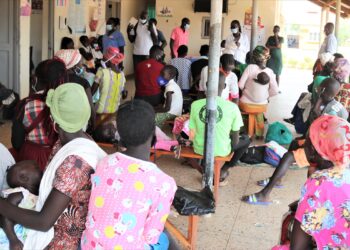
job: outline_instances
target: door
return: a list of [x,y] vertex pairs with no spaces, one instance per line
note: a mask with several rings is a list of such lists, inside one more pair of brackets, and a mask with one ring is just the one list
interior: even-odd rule
[[18,55],[18,50],[16,49],[18,45],[18,37],[16,33],[18,30],[18,20],[17,1],[9,0],[1,0],[0,3],[0,82],[4,84],[7,87],[16,91],[18,91],[18,74],[15,74],[15,71],[18,71],[18,67],[13,66],[18,63],[17,57]]

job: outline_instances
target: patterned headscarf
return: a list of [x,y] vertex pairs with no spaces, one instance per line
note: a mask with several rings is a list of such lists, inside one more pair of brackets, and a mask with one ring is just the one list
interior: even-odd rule
[[326,160],[333,162],[335,166],[348,166],[350,162],[350,124],[345,120],[336,116],[324,115],[317,119],[311,124],[309,132],[309,136],[314,147],[320,156]]
[[68,49],[64,49],[57,51],[58,52],[54,56],[62,60],[65,64],[67,69],[73,68],[73,67],[79,63],[82,57],[79,51],[80,50]]
[[110,61],[112,64],[116,65],[120,63],[124,60],[124,55],[121,53],[120,52],[118,48],[114,47],[108,47],[106,51],[103,56],[105,61]]
[[89,102],[85,91],[83,87],[75,83],[66,83],[59,86],[54,90],[52,89],[47,93],[46,103],[49,108],[54,121],[66,132],[71,133],[77,132],[85,127],[88,123],[91,114],[91,110]]
[[342,83],[344,82],[348,82],[350,73],[350,64],[348,60],[344,58],[339,58],[334,61],[333,76],[336,79],[340,82]]
[[263,46],[258,45],[253,51],[253,56],[252,54],[253,62],[256,63],[260,63],[268,60],[270,57],[269,49]]

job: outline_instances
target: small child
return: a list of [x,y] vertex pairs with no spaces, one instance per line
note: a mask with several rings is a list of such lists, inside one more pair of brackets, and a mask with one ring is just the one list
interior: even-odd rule
[[90,44],[90,41],[88,37],[84,35],[79,38],[82,47],[79,48],[79,51],[83,58],[83,63],[87,68],[88,69],[92,71],[95,69],[95,64],[92,52],[92,48]]
[[[30,210],[34,210],[36,205],[42,173],[37,163],[33,161],[21,161],[10,168],[7,172],[7,183],[10,188],[2,191],[2,196],[14,205]],[[11,221],[2,217],[0,225],[3,230],[0,230],[0,249],[23,249],[23,242],[26,237],[26,229],[22,226],[18,224],[16,225]]]
[[177,69],[171,65],[167,65],[162,69],[161,74],[158,78],[158,84],[165,87],[165,91],[164,95],[165,99],[165,103],[164,106],[156,109],[157,112],[156,117],[156,125],[161,128],[164,124],[165,121],[170,120],[174,120],[178,116],[182,115],[183,101],[183,96],[180,88],[177,84],[174,79],[177,74]]
[[96,114],[111,114],[115,113],[118,109],[120,102],[121,97],[123,93],[123,98],[125,98],[124,93],[124,87],[126,80],[123,72],[119,70],[118,65],[124,58],[124,54],[120,53],[118,48],[113,47],[109,47],[104,55],[104,60],[106,61],[101,61],[102,67],[97,71],[94,84],[91,91],[92,91],[93,96],[99,87],[100,93],[100,98],[97,104]]

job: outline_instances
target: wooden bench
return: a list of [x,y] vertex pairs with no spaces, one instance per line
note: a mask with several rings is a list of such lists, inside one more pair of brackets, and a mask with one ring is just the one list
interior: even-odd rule
[[96,142],[99,147],[104,148],[116,148],[115,144],[111,143]]
[[[219,192],[220,172],[221,168],[226,161],[230,161],[233,155],[233,153],[225,157],[215,157],[214,160],[214,192],[215,202],[217,202],[219,197],[218,190]],[[192,147],[182,147],[181,150],[179,157],[182,158],[203,159],[203,156],[195,153]],[[151,161],[154,161],[158,158],[164,155],[176,156],[175,155],[175,153],[170,151],[160,150],[156,150],[152,148],[151,151]]]
[[179,231],[168,219],[165,225],[166,228],[169,233],[173,236],[180,241],[180,243],[186,248],[184,249],[193,250],[197,247],[196,246],[198,227],[199,216],[195,215],[193,215],[188,217],[188,232],[186,237],[181,231]]

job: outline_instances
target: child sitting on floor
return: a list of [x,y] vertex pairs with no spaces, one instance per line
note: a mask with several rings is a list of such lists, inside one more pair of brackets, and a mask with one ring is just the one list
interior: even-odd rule
[[[14,205],[27,209],[34,210],[36,204],[42,173],[38,165],[33,161],[21,161],[10,168],[7,173],[7,182],[10,188],[2,191],[2,196]],[[4,230],[0,230],[0,249],[23,249],[23,242],[26,237],[26,230],[22,225],[16,224],[5,218],[1,218],[0,226]]]
[[174,120],[178,116],[182,115],[183,101],[183,96],[180,87],[176,84],[175,80],[174,80],[177,74],[177,69],[173,66],[167,65],[162,69],[161,74],[158,78],[158,84],[165,87],[165,91],[164,95],[165,99],[165,103],[163,107],[156,108],[157,113],[156,116],[156,125],[161,128],[164,124],[165,121],[170,120]]

